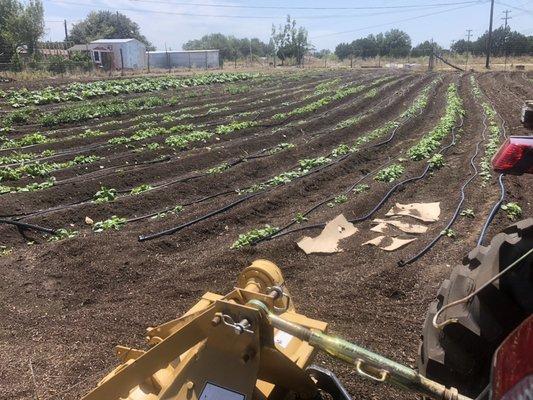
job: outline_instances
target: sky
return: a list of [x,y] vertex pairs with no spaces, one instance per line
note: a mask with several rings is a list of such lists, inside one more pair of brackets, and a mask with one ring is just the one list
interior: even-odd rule
[[[490,0],[276,0],[255,1],[251,0],[43,0],[45,11],[45,40],[64,40],[63,20],[66,19],[68,28],[83,19],[90,11],[102,9],[121,12],[129,17],[139,25],[142,33],[160,50],[166,48],[179,50],[187,40],[198,38],[206,34],[218,32],[239,37],[255,37],[268,42],[273,24],[278,25],[284,22],[287,14],[296,19],[297,24],[307,28],[310,40],[316,49],[334,49],[337,44],[396,28],[406,31],[411,37],[413,44],[432,39],[446,49],[453,41],[466,38],[466,30],[471,28],[473,40],[487,31],[490,9]],[[494,28],[503,25],[504,10],[510,10],[508,22],[512,29],[527,35],[533,35],[533,0],[495,0],[494,15]]]

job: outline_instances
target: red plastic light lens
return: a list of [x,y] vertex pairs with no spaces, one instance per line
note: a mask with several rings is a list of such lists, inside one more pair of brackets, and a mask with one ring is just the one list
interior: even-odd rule
[[529,399],[533,398],[533,316],[530,316],[517,328],[508,336],[498,349],[495,354],[492,367],[492,400],[508,400]]
[[500,172],[518,174],[529,173],[533,173],[533,136],[529,137],[512,136],[508,139],[505,142],[492,159],[493,170]]

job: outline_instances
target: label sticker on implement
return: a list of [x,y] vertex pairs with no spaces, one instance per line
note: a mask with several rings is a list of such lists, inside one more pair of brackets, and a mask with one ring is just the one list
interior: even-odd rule
[[237,392],[230,390],[224,388],[208,382],[204,388],[200,396],[199,400],[245,400],[245,396]]
[[293,338],[293,336],[283,331],[279,331],[275,334],[274,338],[274,342],[283,348],[287,348],[288,345]]

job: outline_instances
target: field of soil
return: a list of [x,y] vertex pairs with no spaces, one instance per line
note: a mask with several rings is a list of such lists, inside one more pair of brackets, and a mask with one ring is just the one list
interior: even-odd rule
[[[299,313],[330,323],[330,332],[415,368],[421,328],[427,308],[442,281],[476,243],[484,223],[501,196],[497,173],[473,175],[473,164],[479,173],[490,139],[489,120],[482,103],[493,109],[498,142],[512,135],[530,135],[520,122],[520,109],[524,100],[533,98],[533,74],[518,73],[418,73],[378,70],[308,70],[301,72],[262,74],[240,81],[157,91],[102,96],[93,100],[66,101],[31,107],[31,113],[0,135],[0,172],[30,164],[50,166],[44,174],[23,172],[15,178],[0,179],[0,223],[0,399],[73,399],[81,397],[118,363],[112,350],[118,344],[144,348],[144,329],[180,316],[208,291],[224,294],[231,290],[240,271],[257,258],[269,259],[281,267]],[[370,229],[395,203],[440,202],[441,217],[411,244],[391,253],[362,243],[378,235]],[[438,125],[447,110],[450,88],[456,88],[464,110],[434,152],[442,151],[444,165],[428,171],[428,158],[413,161],[407,151]],[[299,229],[329,221],[341,213],[360,230],[340,243],[342,253],[306,255],[296,244],[303,236],[317,236],[321,228]],[[170,101],[117,114],[43,126],[40,115],[75,114],[76,107],[119,99],[123,102],[153,96]],[[401,399],[417,397],[360,379],[351,368],[320,354],[315,361],[335,371],[355,399]],[[524,219],[533,215],[533,177],[504,176],[504,203],[518,203]],[[267,225],[280,228],[283,235],[244,248],[231,248],[240,235]],[[508,213],[499,210],[489,227],[483,244],[511,222]],[[403,172],[390,182],[374,179],[390,165],[399,165]],[[58,240],[40,230],[26,229],[21,223],[53,230],[66,229]],[[7,121],[17,110],[0,98],[0,116]],[[113,220],[118,228],[95,232],[95,223]],[[438,236],[440,240],[417,259],[399,267],[421,251]],[[96,201],[99,192],[112,190],[112,201]],[[39,131],[46,139],[28,144],[24,141]],[[172,234],[149,236],[174,228]],[[171,138],[187,142],[177,147]],[[315,164],[306,169],[301,166],[311,161]],[[191,133],[205,133],[199,140]],[[449,225],[448,235],[440,234]]]

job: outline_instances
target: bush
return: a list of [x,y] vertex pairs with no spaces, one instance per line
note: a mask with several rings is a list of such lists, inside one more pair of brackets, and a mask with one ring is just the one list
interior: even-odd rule
[[22,59],[21,61],[20,55],[16,52],[15,52],[12,57],[10,61],[11,67],[11,71],[16,72],[21,72],[23,68]]
[[62,74],[66,72],[68,64],[68,60],[60,56],[53,56],[48,59],[49,64],[48,65],[48,71],[55,74]]

